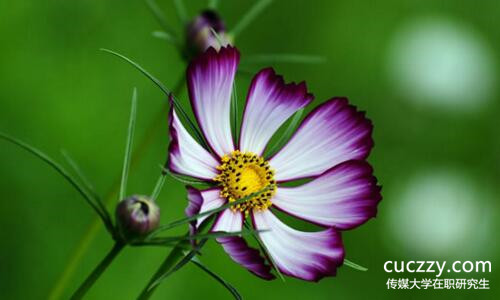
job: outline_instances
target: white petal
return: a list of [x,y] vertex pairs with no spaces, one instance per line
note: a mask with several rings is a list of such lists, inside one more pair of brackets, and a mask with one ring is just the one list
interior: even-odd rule
[[333,228],[317,232],[303,232],[293,229],[282,222],[269,210],[252,213],[256,230],[266,230],[268,231],[259,233],[260,238],[266,247],[269,254],[281,272],[287,275],[310,281],[317,281],[326,276],[335,276],[337,268],[343,263],[344,255],[344,250],[340,234]]
[[238,211],[233,211],[230,207],[221,212],[216,221],[211,231],[237,232],[239,232],[242,230],[243,218],[243,214]]
[[357,111],[355,107],[349,105],[346,99],[340,98],[327,101],[319,106],[306,117],[295,134],[287,144],[270,160],[270,164],[275,171],[275,180],[280,181],[286,181],[317,176],[334,166],[342,162],[353,159],[363,159],[367,157],[373,145],[371,137],[372,125],[370,121],[365,118],[364,114]]
[[376,178],[372,175],[372,168],[366,161],[347,161],[331,169],[308,183],[295,187],[278,187],[277,191],[272,200],[273,206],[291,215],[319,225],[345,230],[357,227],[376,215],[377,205],[381,199],[380,188],[377,184]]
[[233,84],[237,66],[239,61],[239,53],[235,48],[229,47],[223,48],[218,52],[211,47],[203,54],[192,61],[187,71],[188,87],[189,94],[194,112],[203,133],[211,148],[220,156],[227,154],[234,150],[234,144],[232,138],[230,120],[230,106]]
[[295,84],[285,84],[282,76],[276,75],[273,69],[268,68],[261,71],[255,76],[251,84],[244,113],[240,137],[240,150],[244,152],[251,152],[262,155],[267,144],[271,137],[286,120],[298,110],[304,107],[313,100],[313,96],[307,93],[307,89],[305,83]]
[[179,120],[175,111],[172,106],[170,113],[169,120],[170,124],[169,128],[171,141],[169,149],[169,155],[168,166],[171,171],[180,174],[207,180],[211,180],[219,173],[216,169],[219,163],[210,153],[197,143],[187,131]]

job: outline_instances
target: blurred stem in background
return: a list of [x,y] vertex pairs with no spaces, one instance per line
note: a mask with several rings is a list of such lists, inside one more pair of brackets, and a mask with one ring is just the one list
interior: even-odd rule
[[[55,300],[60,299],[77,268],[94,239],[101,228],[100,219],[96,217],[92,221],[81,239],[76,246],[74,251],[71,255],[63,271],[51,290],[49,297],[50,300]],[[153,140],[153,138],[161,126],[168,112],[168,101],[165,101],[161,109],[150,124],[135,150],[132,154],[130,162],[130,168],[132,169],[136,167],[143,156],[144,153]],[[104,198],[105,203],[108,207],[113,204],[120,188],[121,180],[121,174],[118,174],[109,191]],[[174,88],[173,93],[177,95],[182,92],[185,82],[184,76],[181,76]]]
[[121,251],[124,248],[125,244],[121,242],[116,242],[113,247],[110,251],[104,258],[96,267],[91,274],[81,285],[71,298],[73,300],[82,298],[90,287],[91,287],[100,276],[104,272],[114,259]]

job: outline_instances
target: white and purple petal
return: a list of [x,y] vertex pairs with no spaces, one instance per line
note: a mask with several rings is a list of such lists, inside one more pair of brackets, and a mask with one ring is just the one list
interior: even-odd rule
[[380,188],[377,184],[377,180],[372,174],[373,170],[368,162],[351,160],[340,164],[327,171],[308,183],[295,187],[278,187],[277,191],[272,200],[273,206],[291,215],[322,226],[333,227],[343,230],[355,228],[376,215],[378,203],[381,199]]
[[366,118],[363,112],[358,112],[354,106],[349,105],[346,98],[335,98],[320,105],[307,116],[288,143],[270,160],[270,164],[275,170],[275,179],[280,182],[317,176],[334,166],[345,161],[356,159],[361,160],[367,157],[373,145],[373,141],[371,137],[372,129],[372,122]]
[[251,152],[262,155],[267,144],[271,137],[286,120],[298,110],[306,106],[315,98],[307,92],[307,88],[304,82],[297,84],[293,83],[285,84],[282,76],[276,75],[273,69],[269,68],[260,71],[253,79],[247,96],[247,100],[241,129],[239,147],[242,152]]
[[251,272],[260,277],[264,279],[269,280],[276,278],[271,272],[271,267],[266,262],[265,258],[261,256],[259,250],[250,247],[242,237],[221,237],[216,239],[233,260],[247,269]]
[[344,249],[340,233],[333,228],[329,228],[325,230],[317,232],[304,232],[296,230],[288,226],[281,221],[269,210],[253,212],[253,219],[254,225],[257,230],[266,230],[268,231],[259,233],[260,238],[277,267],[283,274],[305,280],[312,281],[317,281],[326,276],[335,276],[337,268],[342,265],[344,258]]
[[175,173],[194,177],[206,180],[211,180],[219,173],[216,169],[219,163],[208,151],[198,144],[184,127],[180,121],[172,105],[169,114],[169,129],[171,142],[169,148],[169,158],[167,164],[169,169]]
[[224,47],[218,52],[212,48],[209,49],[190,63],[187,72],[188,87],[189,95],[194,112],[203,133],[213,151],[221,157],[226,154],[234,150],[234,145],[232,137],[230,121],[230,106],[233,84],[237,66],[239,61],[239,52],[234,47]]
[[[209,211],[220,207],[225,204],[226,200],[220,196],[220,188],[212,188],[200,191],[200,190],[187,186],[188,197],[189,203],[185,210],[186,216],[189,217]],[[191,222],[191,231],[192,233],[196,232],[197,227],[207,218],[211,215],[200,216],[197,220]]]
[[[216,239],[223,247],[224,249],[234,261],[246,268],[251,272],[258,276],[269,280],[274,278],[270,267],[257,249],[251,248],[242,237],[236,236],[229,237],[221,237]],[[243,213],[228,208],[220,213],[211,231],[238,232],[242,230],[243,222]]]

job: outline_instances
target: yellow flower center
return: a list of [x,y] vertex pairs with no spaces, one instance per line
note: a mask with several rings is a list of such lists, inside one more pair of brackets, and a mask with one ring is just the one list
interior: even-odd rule
[[253,209],[262,210],[267,209],[272,203],[270,201],[276,190],[276,183],[274,179],[274,171],[270,168],[269,163],[259,156],[253,153],[247,152],[243,153],[237,150],[225,155],[221,159],[222,163],[216,168],[221,172],[213,180],[222,184],[221,196],[232,202],[268,188],[263,192],[253,197],[242,203],[237,204],[231,207],[234,211],[238,210],[247,214]]

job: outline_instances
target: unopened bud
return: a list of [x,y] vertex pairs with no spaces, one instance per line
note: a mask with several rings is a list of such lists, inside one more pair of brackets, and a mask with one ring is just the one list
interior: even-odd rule
[[[217,13],[212,10],[205,10],[192,21],[187,27],[187,45],[190,51],[199,53],[204,51],[210,47],[212,47],[217,50],[230,44],[231,42],[226,30],[224,23]],[[216,35],[211,30],[215,31]]]
[[160,209],[155,202],[145,196],[135,195],[121,201],[116,208],[116,217],[117,223],[122,234],[126,239],[144,236],[158,227],[160,219]]

